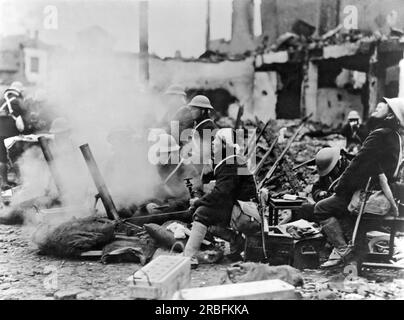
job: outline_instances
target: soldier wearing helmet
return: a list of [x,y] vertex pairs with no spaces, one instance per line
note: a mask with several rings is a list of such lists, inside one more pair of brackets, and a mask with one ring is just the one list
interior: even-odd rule
[[341,133],[346,139],[346,148],[348,152],[357,153],[360,147],[366,138],[368,134],[368,130],[367,130],[366,126],[361,123],[361,118],[358,112],[354,110],[349,112],[347,119],[347,123],[342,127]]
[[23,109],[22,105],[23,101],[23,93],[24,89],[21,82],[13,82],[8,89],[5,90],[0,100],[0,170],[1,184],[5,183],[7,176],[7,151],[4,143],[4,139],[18,135],[25,130],[23,118]]
[[186,94],[184,89],[181,85],[173,84],[167,88],[167,89],[164,93],[163,97],[164,101],[163,102],[166,106],[167,110],[162,119],[161,122],[162,127],[170,127],[170,122],[180,108],[186,105]]
[[313,185],[312,192],[313,201],[317,202],[331,195],[332,191],[330,189],[341,175],[349,164],[349,161],[344,153],[337,147],[332,148],[328,147],[320,150],[316,155],[315,160],[318,173],[320,177],[318,181]]
[[189,192],[185,186],[184,178],[194,178],[199,175],[193,166],[182,164],[180,154],[180,147],[172,136],[166,133],[162,133],[157,136],[157,142],[149,150],[149,160],[156,165],[157,172],[161,179],[161,183],[156,189],[154,193],[154,198],[147,201],[144,205],[139,208],[142,212],[145,206],[147,213],[154,213],[153,208],[163,203],[169,206],[172,211],[188,209]]
[[[184,145],[188,141],[183,141],[184,138],[192,138],[193,129],[202,135],[203,129],[215,129],[216,127],[210,116],[210,112],[214,110],[213,106],[211,104],[209,99],[205,96],[201,95],[197,95],[185,106],[179,109],[178,111],[171,121],[171,125],[170,132],[180,146]],[[185,137],[180,136],[188,129],[190,134]]]
[[[349,157],[344,151],[336,147],[327,147],[320,150],[316,155],[314,160],[316,165],[317,171],[319,175],[319,179],[313,184],[311,194],[314,201],[316,203],[332,195],[333,191],[331,191],[341,175],[349,164]],[[310,221],[314,221],[314,204],[304,204],[301,208],[293,214],[293,220],[304,219]]]
[[[340,222],[350,216],[348,207],[354,193],[359,190],[363,190],[369,182],[371,190],[381,190],[391,204],[390,215],[399,216],[398,207],[393,197],[389,184],[397,180],[402,156],[402,145],[400,129],[404,127],[404,98],[383,99],[376,107],[375,111],[371,115],[375,127],[364,142],[359,152],[355,156],[341,176],[334,189],[335,193],[329,197],[317,203],[314,209],[315,218],[323,225],[323,230],[334,249],[329,258],[321,267],[333,267],[342,263],[351,255],[353,248],[348,243],[349,239],[345,238]],[[333,227],[329,229],[325,228],[332,220]]]

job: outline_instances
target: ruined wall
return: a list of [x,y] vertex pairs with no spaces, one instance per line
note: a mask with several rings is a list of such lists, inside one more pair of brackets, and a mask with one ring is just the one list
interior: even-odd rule
[[[337,0],[262,0],[261,6],[262,28],[263,34],[268,35],[270,44],[280,35],[291,30],[293,22],[297,19],[303,20],[321,29],[319,33],[323,33],[328,29],[334,27],[337,23],[336,19],[339,17],[339,22],[343,23],[348,14],[348,11],[344,12],[347,6],[354,5],[358,11],[358,25],[359,29],[372,31],[379,30],[383,33],[390,33],[389,25],[392,21],[395,28],[404,28],[404,9],[402,0],[340,0],[340,10],[339,15],[333,11],[338,7]],[[320,18],[320,10],[325,14]],[[393,9],[397,14],[392,14]]]
[[261,5],[262,33],[268,36],[270,44],[275,41],[278,36],[286,32],[290,32],[293,24],[298,19],[302,20],[314,26],[317,26],[319,7],[319,0],[262,0]]
[[347,92],[346,90],[337,88],[319,88],[317,98],[317,115],[316,120],[333,127],[336,127],[344,122],[349,111],[354,110],[358,111],[362,115],[363,111],[363,107],[360,95],[354,95]]
[[251,112],[260,119],[265,122],[271,119],[276,119],[276,108],[277,96],[276,92],[277,88],[277,72],[256,72],[254,78],[254,103]]
[[[358,23],[359,29],[375,31],[373,30],[379,30],[383,33],[389,33],[389,25],[390,21],[396,20],[395,28],[404,28],[404,9],[402,0],[341,0],[340,17],[341,22],[347,16],[344,12],[344,8],[349,5],[354,5],[358,10]],[[388,16],[393,10],[397,12],[397,15],[394,19],[393,15]]]
[[243,54],[248,51],[253,51],[256,47],[256,41],[254,38],[254,0],[234,0],[232,4],[232,33],[230,41],[225,41],[221,39],[211,41],[209,47],[213,51],[225,52],[231,54]]
[[154,58],[150,60],[150,84],[158,90],[164,90],[170,83],[179,83],[185,86],[187,89],[192,88],[214,89],[221,88],[225,89],[232,95],[245,105],[246,112],[251,111],[253,104],[253,90],[254,76],[253,59],[251,58],[239,61],[226,61],[218,63],[209,63],[197,61],[188,62],[180,60],[163,60]]

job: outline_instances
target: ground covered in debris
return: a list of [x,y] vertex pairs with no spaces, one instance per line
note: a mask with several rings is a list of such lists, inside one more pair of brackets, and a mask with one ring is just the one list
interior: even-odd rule
[[[141,267],[137,264],[123,263],[104,265],[97,261],[84,261],[64,260],[38,255],[38,251],[29,240],[21,227],[0,225],[0,299],[127,299],[131,299],[131,292],[125,280]],[[311,270],[303,270],[304,286],[296,288],[297,296],[303,299],[404,299],[404,274],[396,271],[367,273],[367,278],[351,280],[347,269],[345,274],[340,270],[331,271]],[[217,265],[202,265],[196,270],[192,272],[192,287],[198,287],[222,284],[228,264],[219,264]]]

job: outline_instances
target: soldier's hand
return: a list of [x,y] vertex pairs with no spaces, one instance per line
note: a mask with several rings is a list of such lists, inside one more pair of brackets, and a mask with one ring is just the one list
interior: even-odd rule
[[399,210],[396,204],[395,203],[392,205],[391,212],[394,217],[398,217],[399,215]]
[[328,192],[326,191],[322,191],[319,193],[319,197],[322,199],[329,197],[328,196]]
[[189,202],[191,207],[193,207],[195,202],[196,202],[196,200],[200,199],[196,197],[189,200]]

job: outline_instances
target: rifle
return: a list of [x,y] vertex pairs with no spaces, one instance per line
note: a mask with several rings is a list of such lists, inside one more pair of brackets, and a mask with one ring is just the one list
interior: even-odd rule
[[312,115],[312,113],[307,116],[303,118],[300,125],[294,134],[290,139],[287,144],[285,148],[275,162],[261,182],[259,184],[257,189],[261,189],[264,184],[267,180],[271,178],[278,166],[289,149],[291,145],[296,138],[299,133],[303,128],[306,122]]
[[315,165],[315,158],[311,158],[313,159],[310,159],[298,165],[293,167],[292,169],[293,171],[298,169],[304,166],[308,165],[312,166],[310,165]]
[[150,214],[151,215],[139,216],[131,217],[125,220],[126,224],[127,222],[140,226],[147,223],[154,223],[161,224],[171,220],[178,220],[186,222],[191,222],[192,220],[192,215],[189,210],[184,210],[182,211],[178,211],[166,213]]
[[269,156],[276,144],[278,140],[278,137],[276,137],[270,146],[268,150],[265,154],[261,160],[258,164],[253,172],[253,175],[256,176],[257,176],[261,169],[264,163]]
[[168,182],[174,175],[182,165],[184,163],[185,159],[183,157],[181,160],[173,170],[166,178],[163,183],[165,184],[169,183]]
[[256,145],[264,133],[270,122],[270,120],[268,120],[263,128],[258,135],[255,141],[255,143],[253,140],[249,141],[246,149],[245,150],[244,155],[246,156],[247,160],[249,159],[252,153],[251,150],[250,150],[254,142]]
[[242,104],[240,105],[239,106],[239,107],[236,120],[235,125],[235,129],[237,129],[241,127],[241,118],[244,112],[244,105]]
[[[261,234],[261,238],[263,254],[263,262],[267,263],[268,262],[268,258],[266,249],[265,234],[265,213],[266,203],[268,196],[267,190],[265,189],[261,189],[260,191],[257,187],[256,191],[257,193],[258,206],[258,210],[260,214],[261,219],[260,230]],[[256,183],[255,177],[254,179],[255,183]]]
[[353,233],[351,243],[350,241],[350,245],[352,248],[355,244],[355,242],[359,226],[361,218],[363,214],[365,209],[366,203],[370,195],[369,189],[371,180],[371,178],[369,178],[366,185],[364,193],[364,197],[363,197],[361,205],[356,221]]

